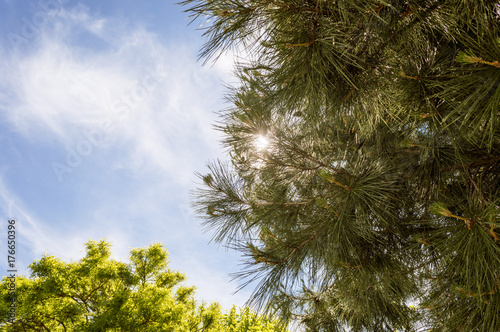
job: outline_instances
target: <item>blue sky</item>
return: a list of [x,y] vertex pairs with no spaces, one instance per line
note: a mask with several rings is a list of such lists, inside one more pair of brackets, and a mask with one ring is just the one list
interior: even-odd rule
[[190,191],[200,184],[194,172],[204,172],[206,161],[226,157],[219,143],[219,133],[212,129],[216,111],[228,106],[224,104],[224,84],[232,81],[233,54],[226,54],[214,65],[203,66],[196,56],[204,41],[196,24],[188,26],[190,20],[173,1],[159,0],[143,2],[128,0],[83,1],[67,0],[17,1],[0,0],[0,175],[0,217],[4,235],[0,234],[5,252],[0,263],[4,276],[7,269],[6,254],[7,220],[14,218],[18,226],[17,269],[23,274],[27,274],[27,266],[45,253],[69,260],[77,260],[83,256],[83,244],[89,239],[107,239],[113,244],[114,258],[126,260],[130,249],[160,241],[170,252],[170,267],[187,274],[189,284],[198,287],[197,298],[209,301],[218,301],[228,308],[232,304],[243,305],[252,290],[248,289],[233,295],[237,285],[228,274],[240,268],[239,255],[209,243],[212,234],[203,232],[199,221],[190,210]]

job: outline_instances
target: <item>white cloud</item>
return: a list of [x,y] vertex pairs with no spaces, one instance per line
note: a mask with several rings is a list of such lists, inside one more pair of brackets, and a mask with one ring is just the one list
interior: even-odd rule
[[[193,144],[216,140],[217,136],[208,125],[214,118],[207,106],[215,103],[223,97],[214,95],[212,87],[218,84],[230,60],[221,61],[216,69],[200,68],[200,63],[195,62],[195,53],[181,44],[174,47],[165,47],[157,36],[141,28],[134,29],[124,26],[119,35],[108,26],[121,25],[114,20],[110,21],[102,18],[93,18],[82,8],[71,11],[60,10],[56,19],[42,31],[39,45],[26,56],[10,61],[9,65],[3,68],[5,80],[1,84],[6,91],[13,91],[11,95],[0,94],[0,110],[13,126],[26,137],[43,142],[58,139],[62,147],[69,146],[76,150],[76,144],[85,137],[84,132],[100,128],[105,121],[110,120],[113,128],[104,133],[108,144],[126,144],[131,158],[126,164],[136,169],[147,166],[158,170],[179,171],[179,159],[187,162],[194,157],[186,153]],[[106,45],[103,49],[90,51],[75,44],[70,34],[73,30],[93,34],[96,39],[95,43],[102,42]],[[200,140],[200,133],[206,138],[196,143],[192,140]],[[128,109],[125,116],[119,112]],[[124,164],[117,161],[117,167]],[[158,68],[163,68],[159,74]]]
[[[29,244],[33,256],[38,258],[45,251],[67,260],[80,258],[83,254],[83,244],[90,238],[98,240],[106,236],[113,244],[114,257],[125,260],[131,247],[147,245],[151,238],[167,239],[166,248],[188,241],[202,241],[200,250],[195,243],[171,260],[182,264],[171,267],[189,275],[187,284],[196,284],[200,298],[219,300],[227,307],[232,303],[244,304],[244,292],[234,297],[230,295],[235,289],[224,269],[217,266],[222,261],[207,262],[204,250],[208,236],[201,236],[198,224],[189,216],[181,216],[172,210],[177,203],[187,205],[187,190],[193,186],[195,170],[200,172],[207,159],[218,156],[218,134],[212,130],[213,112],[219,108],[222,100],[220,80],[229,80],[228,74],[232,66],[232,53],[225,55],[213,66],[200,67],[201,63],[196,61],[198,45],[187,45],[185,41],[164,41],[158,36],[140,27],[132,27],[117,19],[91,16],[85,7],[80,6],[73,10],[62,10],[54,14],[28,52],[11,56],[0,52],[0,114],[21,137],[42,147],[58,150],[60,156],[68,148],[76,152],[97,132],[93,138],[103,142],[93,145],[92,152],[81,156],[82,161],[71,166],[72,172],[65,173],[61,187],[74,186],[73,197],[79,210],[73,212],[71,223],[60,227],[52,227],[49,220],[35,214],[36,206],[25,207],[25,203],[17,197],[15,191],[0,181],[0,207],[8,218],[14,210],[26,222],[22,234]],[[118,172],[126,173],[131,188],[122,183],[112,190],[105,187]],[[84,160],[92,159],[98,169],[94,172],[84,170]],[[66,165],[68,161],[62,158],[54,161]]]

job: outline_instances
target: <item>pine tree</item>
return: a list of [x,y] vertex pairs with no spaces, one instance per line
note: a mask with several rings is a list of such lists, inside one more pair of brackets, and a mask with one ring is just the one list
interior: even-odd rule
[[221,112],[221,121],[216,127],[223,132],[231,161],[211,163],[208,175],[200,176],[206,184],[196,192],[195,205],[217,241],[241,251],[246,258],[246,268],[237,274],[248,283],[259,280],[250,302],[259,307],[278,309],[284,319],[297,321],[309,331],[392,331],[396,329],[446,331],[500,331],[500,1],[489,0],[189,0],[182,3],[195,20],[204,20],[208,40],[200,55],[208,61],[231,49],[244,50],[246,57],[235,69],[241,85],[231,88],[228,96],[233,106]]

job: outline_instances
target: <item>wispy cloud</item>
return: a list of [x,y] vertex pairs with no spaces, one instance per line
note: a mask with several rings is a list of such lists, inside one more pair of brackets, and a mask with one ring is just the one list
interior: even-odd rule
[[[0,95],[1,112],[24,137],[40,142],[51,141],[55,138],[70,151],[80,152],[81,157],[85,157],[89,149],[81,140],[89,140],[89,134],[99,129],[105,137],[107,145],[126,144],[130,154],[125,164],[132,168],[157,167],[162,170],[179,171],[179,160],[192,158],[187,151],[198,143],[204,145],[207,140],[215,141],[217,137],[208,124],[213,121],[213,115],[204,107],[215,100],[211,90],[220,78],[222,64],[215,69],[202,68],[194,61],[193,52],[181,44],[174,47],[165,47],[157,36],[143,29],[126,27],[119,34],[110,27],[120,23],[102,18],[93,19],[83,7],[72,11],[60,10],[53,24],[44,29],[39,46],[23,57],[11,59],[5,73],[2,89],[11,93]],[[70,32],[75,31],[88,34],[105,45],[100,51],[72,45]],[[123,162],[118,161],[113,167],[123,167]],[[192,141],[200,139],[200,134],[206,137],[200,142]],[[64,165],[74,167],[67,162],[60,161]]]
[[[226,307],[231,303],[244,304],[245,293],[231,296],[237,285],[229,283],[228,268],[235,256],[220,252],[221,258],[215,259],[216,248],[205,249],[210,235],[203,234],[192,214],[179,212],[189,210],[189,189],[195,185],[194,171],[202,171],[207,160],[219,156],[218,135],[212,128],[215,116],[212,112],[220,108],[222,103],[222,80],[229,80],[228,74],[232,66],[232,53],[223,57],[213,66],[202,67],[196,60],[198,45],[182,40],[166,40],[138,25],[131,25],[116,18],[93,15],[84,5],[54,11],[26,52],[0,53],[0,116],[17,138],[51,152],[29,165],[35,173],[42,169],[51,169],[40,188],[40,204],[47,204],[49,195],[59,205],[58,220],[52,220],[29,201],[7,181],[0,179],[0,209],[7,218],[17,214],[24,223],[22,234],[31,253],[26,260],[37,258],[44,252],[66,259],[81,258],[83,245],[89,238],[98,239],[106,237],[113,243],[115,257],[125,260],[131,247],[144,246],[154,241],[162,241],[172,254],[173,268],[188,274],[189,282],[198,286],[200,296],[208,300],[220,300]],[[47,187],[52,189],[51,194],[44,194]]]

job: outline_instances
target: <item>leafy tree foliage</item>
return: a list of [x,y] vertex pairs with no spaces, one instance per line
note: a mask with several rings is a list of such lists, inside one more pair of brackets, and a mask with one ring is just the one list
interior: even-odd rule
[[131,249],[130,263],[126,264],[110,258],[110,244],[105,241],[89,241],[86,245],[86,256],[76,262],[66,263],[53,256],[44,256],[30,265],[31,278],[20,277],[16,278],[16,317],[12,322],[8,313],[12,299],[10,291],[10,281],[5,277],[0,286],[0,313],[2,320],[0,327],[2,331],[76,331],[80,332],[103,331],[158,331],[193,332],[197,331],[260,332],[276,332],[284,330],[276,322],[263,316],[259,316],[249,310],[238,310],[234,306],[230,312],[223,314],[218,303],[198,304],[194,298],[194,287],[186,287],[180,283],[186,279],[183,274],[167,269],[167,252],[160,243],[153,244],[146,248]]
[[285,319],[297,319],[310,331],[389,331],[395,329],[449,331],[499,331],[500,323],[500,2],[490,0],[188,0],[183,2],[193,19],[203,21],[208,39],[200,55],[208,60],[230,49],[246,52],[246,60],[237,65],[236,73],[241,83],[228,93],[233,106],[222,112],[218,129],[223,132],[232,163],[213,162],[194,203],[214,233],[214,239],[242,251],[249,265],[238,275],[248,281],[260,280],[252,299],[255,304],[278,309]]

